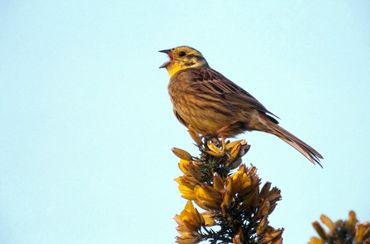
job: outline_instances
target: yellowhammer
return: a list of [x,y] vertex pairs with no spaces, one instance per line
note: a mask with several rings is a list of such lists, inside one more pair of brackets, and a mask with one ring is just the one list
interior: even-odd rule
[[192,128],[197,132],[205,136],[212,136],[231,137],[246,131],[252,131],[254,130],[266,132],[277,136],[296,149],[312,162],[320,165],[320,159],[324,159],[321,154],[285,129],[278,125],[277,117],[263,106],[259,101],[246,91],[210,67],[205,59],[200,52],[193,48],[185,46],[180,46],[171,49],[159,51],[167,54],[170,60],[162,65],[160,68],[166,68],[170,76],[170,80],[168,88],[176,117],[184,125]]

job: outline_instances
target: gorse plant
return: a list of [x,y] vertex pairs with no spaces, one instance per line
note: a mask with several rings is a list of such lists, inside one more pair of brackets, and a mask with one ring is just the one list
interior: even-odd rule
[[322,225],[317,221],[313,222],[313,226],[317,233],[318,233],[319,237],[312,237],[309,242],[309,244],[370,244],[370,224],[367,222],[361,223],[357,220],[356,215],[354,211],[350,211],[348,215],[349,215],[347,220],[340,220],[333,222],[330,218],[325,215],[321,215],[320,219],[323,224],[327,227],[327,231],[325,231]]
[[[180,158],[179,169],[185,174],[175,179],[179,185],[179,190],[183,198],[188,199],[185,208],[175,218],[178,225],[177,230],[179,234],[176,238],[177,243],[197,243],[208,240],[210,244],[225,243],[233,243],[237,244],[246,243],[282,243],[282,237],[283,229],[275,229],[269,225],[268,217],[273,211],[277,203],[281,199],[280,190],[275,187],[271,187],[271,183],[267,182],[261,188],[261,180],[258,176],[256,167],[252,166],[248,167],[243,164],[241,158],[247,153],[249,146],[245,140],[229,141],[225,142],[217,138],[200,138],[191,128],[189,132],[200,151],[199,157],[191,156],[188,152],[174,147],[173,152]],[[203,210],[199,211],[193,203]]]

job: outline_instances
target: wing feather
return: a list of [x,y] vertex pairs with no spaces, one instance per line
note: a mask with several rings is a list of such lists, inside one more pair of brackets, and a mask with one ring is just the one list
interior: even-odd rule
[[265,108],[265,106],[249,93],[224,76],[218,72],[208,67],[203,68],[193,69],[186,71],[192,73],[188,75],[193,79],[191,85],[199,91],[206,93],[212,96],[216,96],[223,99],[232,105],[244,110],[251,109],[255,109],[262,113],[267,115],[273,122],[278,123],[276,119],[268,115],[280,118]]

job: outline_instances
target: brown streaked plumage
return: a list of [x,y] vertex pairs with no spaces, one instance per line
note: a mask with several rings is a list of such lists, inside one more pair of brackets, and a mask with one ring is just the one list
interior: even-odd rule
[[170,75],[170,82],[168,88],[176,117],[183,124],[188,127],[190,126],[199,133],[206,136],[214,136],[231,137],[244,132],[253,130],[266,132],[274,135],[280,138],[300,152],[309,160],[313,163],[318,163],[321,167],[320,160],[323,158],[320,153],[280,126],[275,118],[276,116],[265,108],[259,101],[246,91],[210,67],[205,59],[200,52],[193,48],[185,46],[181,46],[172,49],[160,51],[168,54],[170,60],[162,65],[161,68],[165,67]]

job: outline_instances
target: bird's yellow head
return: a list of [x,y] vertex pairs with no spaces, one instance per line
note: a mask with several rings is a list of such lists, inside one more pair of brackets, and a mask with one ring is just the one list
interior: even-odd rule
[[180,46],[175,48],[164,50],[159,51],[165,53],[169,56],[170,60],[164,63],[160,68],[166,68],[170,76],[170,77],[177,73],[179,71],[184,70],[190,68],[195,68],[209,65],[207,63],[207,62],[200,52],[193,48],[186,46]]

